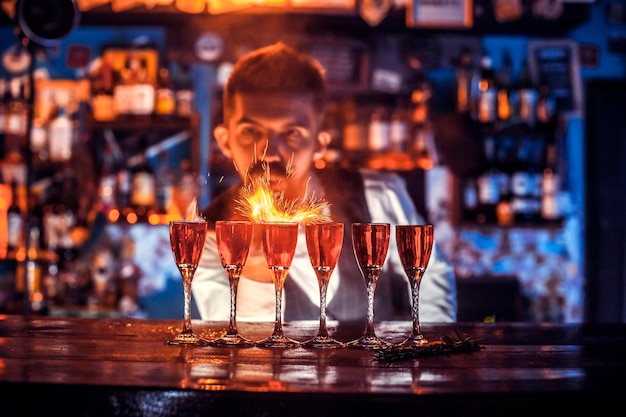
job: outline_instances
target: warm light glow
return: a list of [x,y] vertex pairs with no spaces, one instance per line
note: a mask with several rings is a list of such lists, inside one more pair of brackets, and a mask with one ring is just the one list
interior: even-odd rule
[[277,192],[271,190],[267,181],[263,178],[259,177],[254,180],[243,189],[243,198],[237,202],[241,205],[237,209],[244,216],[256,222],[295,222],[300,223],[323,222],[331,221],[328,208],[329,204],[324,200],[319,201],[313,196],[299,199],[289,200],[285,199],[283,193]]
[[118,209],[113,209],[108,213],[108,217],[109,221],[113,223],[117,222],[120,216],[120,213]]
[[126,219],[129,224],[133,224],[137,223],[138,219],[136,213],[132,212],[127,214]]

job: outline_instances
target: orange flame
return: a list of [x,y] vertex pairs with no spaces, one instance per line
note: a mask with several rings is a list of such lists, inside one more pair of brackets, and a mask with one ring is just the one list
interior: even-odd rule
[[331,221],[329,214],[329,203],[323,200],[318,200],[313,196],[289,200],[285,199],[283,193],[277,192],[271,190],[268,182],[265,178],[259,177],[243,188],[243,198],[237,201],[241,205],[236,208],[244,217],[256,222],[283,222],[314,223]]
[[198,206],[196,197],[195,196],[186,209],[184,220],[197,220],[201,218],[199,214]]

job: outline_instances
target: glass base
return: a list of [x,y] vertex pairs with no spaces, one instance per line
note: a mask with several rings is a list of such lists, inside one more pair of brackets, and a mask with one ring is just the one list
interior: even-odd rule
[[382,340],[375,336],[365,335],[357,339],[349,342],[345,345],[350,348],[365,349],[380,349],[390,347],[393,345],[388,342]]
[[245,347],[251,347],[255,346],[255,342],[242,336],[238,334],[227,334],[219,338],[208,343],[212,346],[222,346]]
[[283,335],[277,335],[273,334],[273,335],[265,339],[259,341],[254,344],[258,347],[275,348],[296,348],[301,346],[301,342],[291,339]]
[[415,336],[411,336],[404,340],[394,345],[397,347],[400,348],[412,348],[424,346],[429,344],[429,342],[422,334]]
[[186,345],[201,346],[205,346],[209,345],[209,341],[198,336],[194,334],[178,334],[175,338],[165,342],[168,345]]
[[341,348],[345,347],[347,345],[345,343],[338,341],[331,337],[317,336],[313,338],[302,343],[301,346],[307,348],[320,348],[324,349]]

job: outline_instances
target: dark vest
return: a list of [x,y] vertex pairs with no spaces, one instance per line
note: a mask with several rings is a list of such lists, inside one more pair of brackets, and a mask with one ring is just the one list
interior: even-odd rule
[[[365,319],[367,311],[367,300],[366,285],[355,258],[352,248],[351,224],[358,222],[369,222],[371,218],[366,202],[362,176],[358,171],[347,170],[339,168],[328,168],[317,172],[325,191],[325,198],[330,204],[331,218],[345,224],[343,247],[337,266],[341,276],[339,286],[332,300],[327,306],[327,316],[329,320],[354,321]],[[375,296],[374,312],[376,320],[410,319],[410,304],[405,276],[383,273],[378,281]],[[288,277],[284,284],[285,298],[284,316],[286,321],[303,320],[314,320],[319,318],[319,305],[314,305],[296,283]],[[232,215],[236,199],[238,199],[240,186],[234,186],[220,194],[203,213],[212,228],[216,220],[228,218]]]

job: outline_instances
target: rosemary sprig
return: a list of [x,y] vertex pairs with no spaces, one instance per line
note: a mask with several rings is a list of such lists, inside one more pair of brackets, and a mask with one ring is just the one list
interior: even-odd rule
[[443,335],[440,341],[429,343],[423,346],[415,347],[404,347],[394,346],[387,348],[376,350],[375,355],[375,360],[390,362],[413,359],[424,357],[458,353],[464,353],[473,352],[481,350],[484,346],[470,337],[461,337],[457,332],[455,337]]

